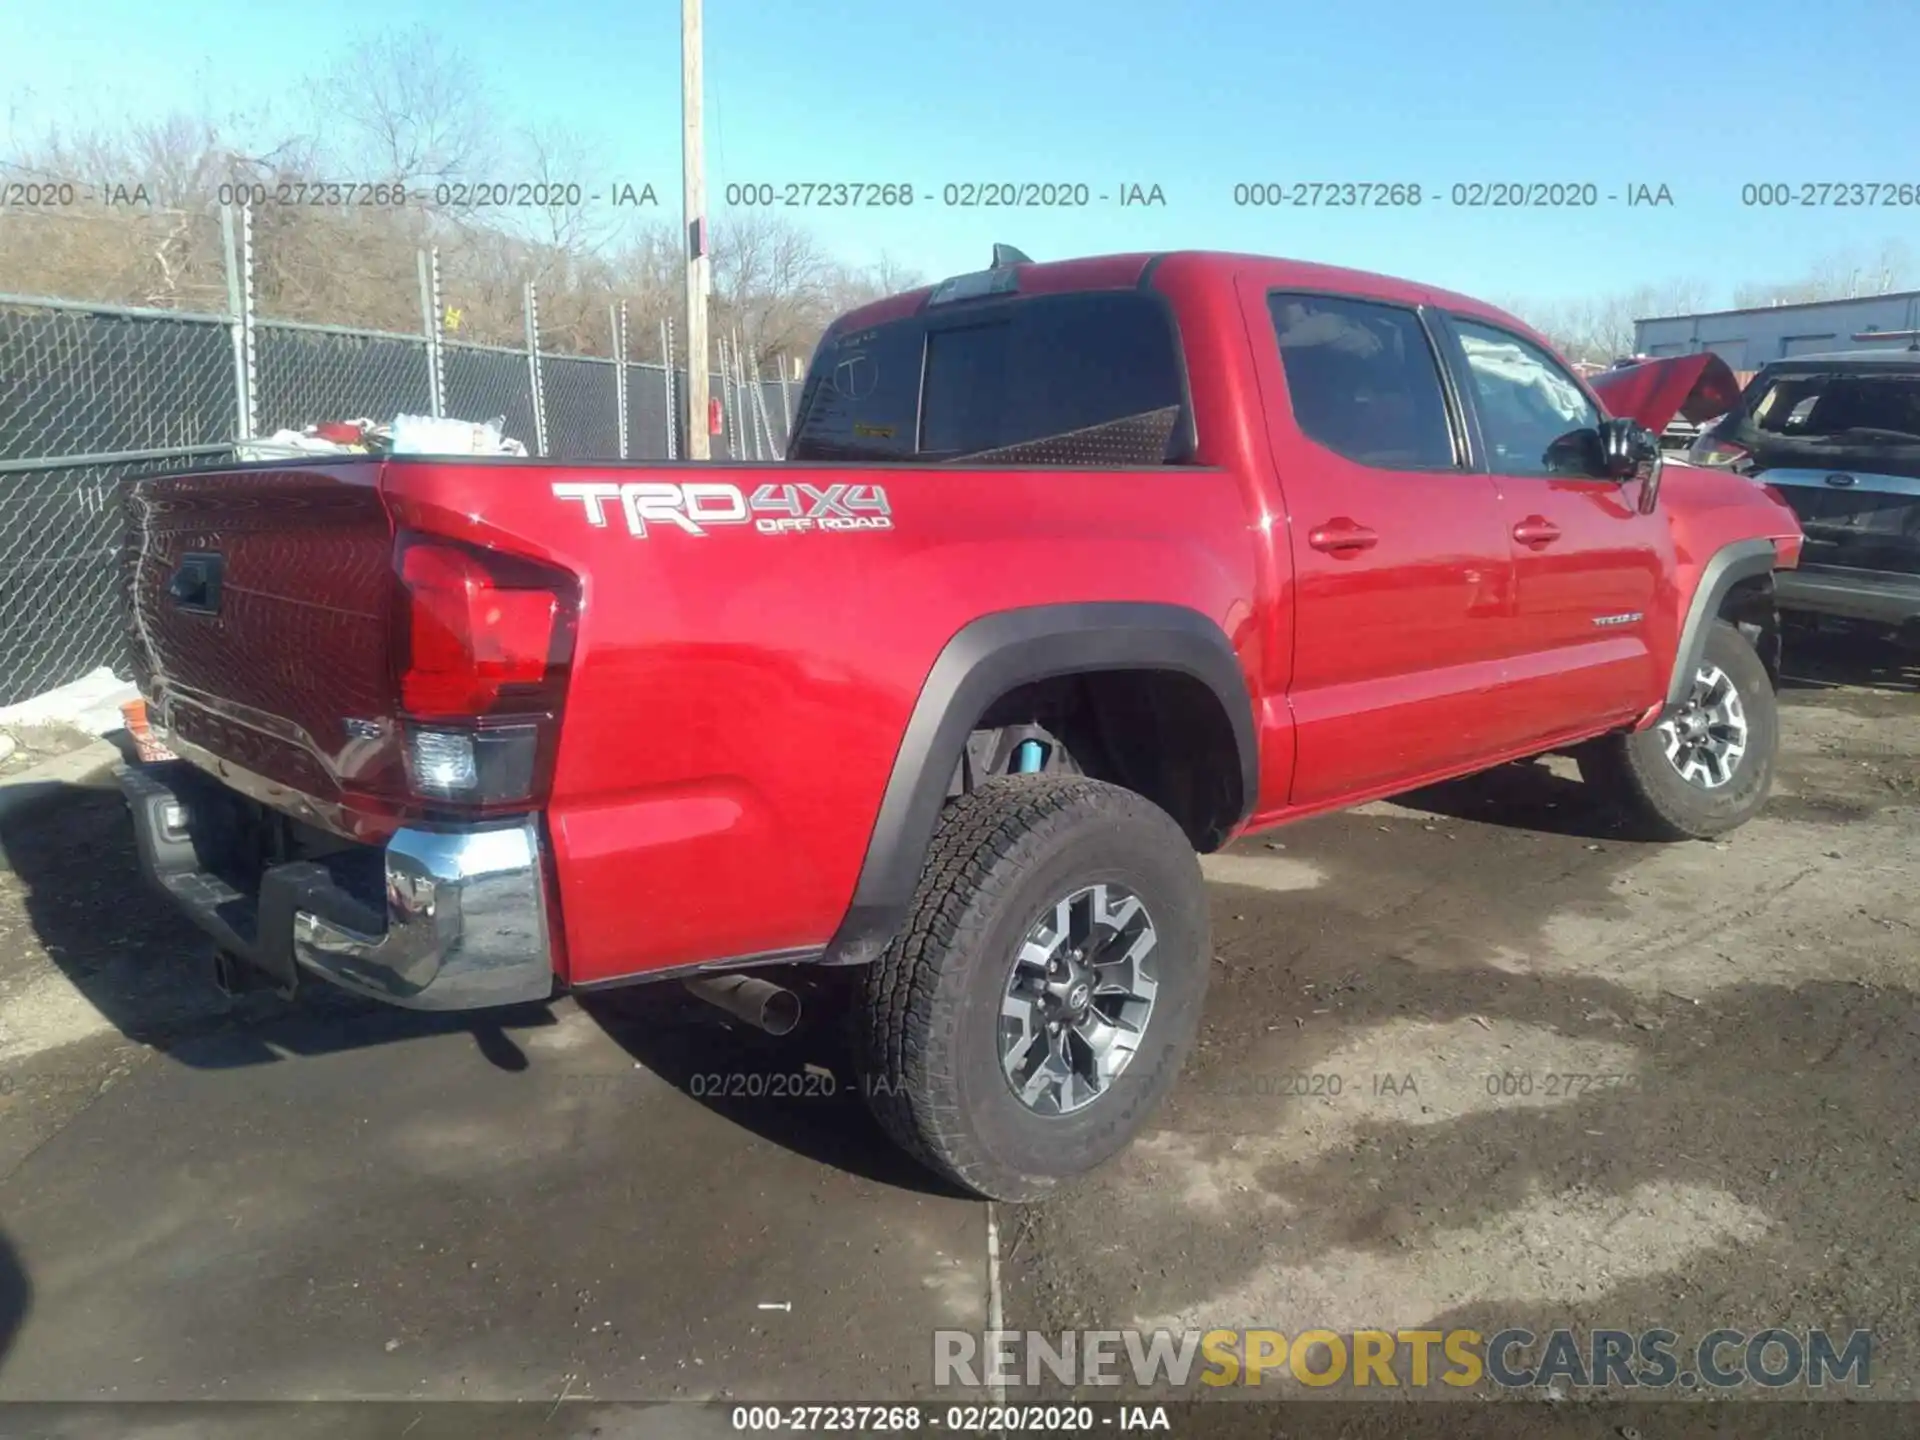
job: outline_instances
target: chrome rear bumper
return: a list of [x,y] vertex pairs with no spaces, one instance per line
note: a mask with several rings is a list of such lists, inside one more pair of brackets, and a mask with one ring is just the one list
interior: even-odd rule
[[545,1000],[555,989],[539,827],[533,817],[472,827],[398,830],[379,853],[362,850],[268,866],[251,896],[232,883],[230,806],[250,804],[215,787],[183,765],[127,767],[120,776],[135,822],[141,868],[225,951],[251,964],[284,992],[294,989],[302,972],[400,1007],[428,1010],[460,1010]]

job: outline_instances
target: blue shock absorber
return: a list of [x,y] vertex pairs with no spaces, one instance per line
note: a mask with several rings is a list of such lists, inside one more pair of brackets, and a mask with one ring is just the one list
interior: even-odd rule
[[1046,754],[1046,746],[1038,740],[1029,739],[1022,742],[1015,750],[1013,772],[1024,774],[1040,772],[1044,763]]

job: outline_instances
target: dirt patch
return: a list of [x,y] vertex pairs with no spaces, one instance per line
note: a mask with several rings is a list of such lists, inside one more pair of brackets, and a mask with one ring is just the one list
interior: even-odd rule
[[92,742],[95,737],[63,725],[36,725],[0,728],[0,781],[19,774],[47,761],[83,748]]
[[[1920,1153],[1910,1082],[1920,1059],[1920,692],[1836,681],[1831,665],[1784,693],[1779,802],[1725,843],[1654,846],[1624,841],[1563,764],[1533,762],[1242,843],[1212,865],[1216,959],[1201,1045],[1155,1129],[1121,1161],[1053,1204],[1012,1215],[1010,1324],[1022,1328],[1121,1327],[1326,1329],[1667,1327],[1695,1339],[1720,1326],[1874,1330],[1873,1393],[1911,1399],[1920,1369]],[[1288,883],[1262,885],[1262,867],[1282,860]]]

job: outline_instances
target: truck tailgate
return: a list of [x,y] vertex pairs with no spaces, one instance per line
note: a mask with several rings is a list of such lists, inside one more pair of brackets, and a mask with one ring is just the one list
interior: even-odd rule
[[[392,527],[378,490],[378,463],[354,459],[269,468],[251,467],[142,479],[129,494],[128,573],[135,677],[177,750],[243,784],[252,777],[318,802],[319,818],[339,829],[356,829],[325,813],[339,802],[343,782],[365,781],[393,763],[388,637],[392,604]],[[297,812],[307,808],[276,793],[257,796]]]

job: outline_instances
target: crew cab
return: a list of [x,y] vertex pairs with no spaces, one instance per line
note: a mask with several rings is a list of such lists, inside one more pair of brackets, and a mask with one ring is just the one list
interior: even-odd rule
[[247,465],[139,480],[130,497],[130,591],[137,678],[174,761],[126,773],[144,869],[215,938],[227,970],[291,990],[316,978],[405,1006],[457,1010],[674,978],[772,1030],[792,1022],[796,977],[842,977],[855,1005],[864,1090],[886,1130],[929,1166],[981,1195],[1032,1200],[1121,1150],[1172,1082],[1198,1026],[1209,966],[1207,902],[1196,855],[1251,832],[1542,752],[1566,750],[1653,835],[1716,836],[1752,817],[1767,797],[1776,742],[1774,572],[1796,562],[1801,529],[1779,499],[1734,474],[1663,461],[1656,438],[1699,377],[1634,368],[1634,412],[1616,414],[1527,326],[1488,305],[1425,285],[1315,264],[1201,252],[1035,263],[997,252],[995,267],[874,303],[836,320],[813,356],[785,462],[762,465],[398,457]]

